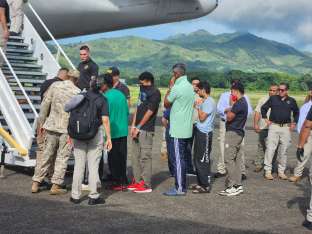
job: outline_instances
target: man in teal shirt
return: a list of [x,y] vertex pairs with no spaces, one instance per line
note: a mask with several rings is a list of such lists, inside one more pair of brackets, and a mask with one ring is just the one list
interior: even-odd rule
[[127,100],[125,96],[122,92],[118,90],[113,88],[113,78],[111,74],[105,74],[104,78],[106,90],[104,92],[104,96],[107,100],[109,109],[110,120],[111,134],[113,148],[108,154],[108,162],[112,177],[113,184],[112,185],[112,190],[120,191],[121,190],[125,190],[128,183],[126,172],[127,166],[127,147],[128,125],[128,120],[129,112]]
[[171,107],[170,120],[170,135],[174,142],[174,158],[172,159],[175,175],[175,187],[164,193],[164,195],[171,196],[182,196],[186,194],[186,155],[188,140],[192,137],[193,129],[193,118],[195,95],[194,91],[192,86],[187,79],[186,72],[186,68],[184,64],[176,64],[173,68],[173,77],[170,82],[169,89],[166,95],[164,103],[165,107],[167,108]]

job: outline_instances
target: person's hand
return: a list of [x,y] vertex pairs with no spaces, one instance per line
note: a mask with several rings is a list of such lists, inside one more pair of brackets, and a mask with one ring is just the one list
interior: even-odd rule
[[195,105],[199,106],[200,105],[205,101],[201,98],[197,98],[195,101]]
[[291,123],[290,126],[290,131],[294,131],[296,127],[296,123]]
[[231,107],[227,108],[224,110],[224,112],[225,114],[231,111]]
[[5,30],[4,33],[4,38],[7,42],[8,41],[10,34],[11,33],[7,30]]
[[267,125],[268,126],[269,126],[273,123],[269,120],[267,118],[265,121]]
[[254,124],[254,129],[256,133],[259,133],[260,132],[260,128],[258,124],[256,124],[255,126]]
[[133,139],[138,138],[138,135],[140,131],[138,128],[133,128],[132,137]]
[[40,124],[37,129],[37,134],[38,136],[42,136],[44,134],[45,130]]
[[135,127],[133,126],[132,125],[130,132],[130,134],[131,138],[135,138],[133,137],[135,132]]
[[112,148],[112,143],[111,139],[107,139],[105,143],[105,146],[104,146],[107,151],[109,152]]
[[299,162],[302,162],[304,157],[304,149],[299,147],[297,149],[296,155]]
[[171,89],[174,85],[175,84],[176,78],[173,76],[170,80],[169,85],[169,89]]

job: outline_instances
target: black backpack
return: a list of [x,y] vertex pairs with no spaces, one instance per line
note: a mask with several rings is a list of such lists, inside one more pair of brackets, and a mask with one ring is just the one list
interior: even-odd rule
[[96,135],[99,129],[100,123],[98,116],[97,108],[95,102],[96,98],[103,98],[102,96],[90,97],[88,93],[84,93],[84,98],[81,103],[70,112],[70,116],[69,120],[68,131],[69,136],[74,139],[79,140],[85,141],[93,139]]

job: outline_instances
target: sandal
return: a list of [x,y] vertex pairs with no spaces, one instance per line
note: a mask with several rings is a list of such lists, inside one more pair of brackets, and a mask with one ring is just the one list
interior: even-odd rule
[[200,186],[197,184],[192,184],[187,188],[190,190],[195,190],[201,187],[202,186]]
[[199,194],[210,193],[211,189],[211,187],[206,187],[206,188],[199,186],[191,192],[194,194]]

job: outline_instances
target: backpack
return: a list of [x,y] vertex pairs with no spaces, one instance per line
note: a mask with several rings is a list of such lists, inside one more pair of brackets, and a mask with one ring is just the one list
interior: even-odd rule
[[96,108],[95,100],[98,98],[102,98],[102,96],[98,96],[94,98],[92,98],[85,93],[83,94],[84,98],[78,106],[73,109],[70,113],[69,123],[68,128],[68,133],[70,137],[74,139],[79,140],[85,141],[93,139],[96,135],[98,131],[100,124],[98,117],[97,106]]

